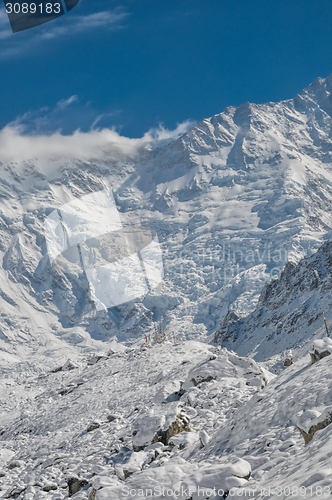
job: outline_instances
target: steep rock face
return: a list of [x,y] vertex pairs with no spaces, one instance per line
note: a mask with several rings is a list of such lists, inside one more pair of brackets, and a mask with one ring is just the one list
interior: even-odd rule
[[[317,252],[310,257],[302,259],[298,264],[290,263],[286,265],[280,276],[264,286],[255,310],[246,316],[237,315],[236,312],[229,313],[215,333],[214,340],[237,351],[241,355],[250,353],[255,355],[255,359],[262,360],[296,346],[299,353],[306,353],[307,347],[301,347],[311,340],[315,334],[319,337],[326,336],[323,313],[326,312],[328,323],[331,323],[332,287],[332,241],[330,240],[321,246]],[[330,338],[325,340],[331,342]]]

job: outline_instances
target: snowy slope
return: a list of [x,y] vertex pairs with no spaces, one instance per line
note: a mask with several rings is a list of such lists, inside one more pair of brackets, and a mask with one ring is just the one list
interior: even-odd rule
[[252,359],[239,357],[234,352],[193,341],[139,344],[128,349],[119,346],[103,357],[82,360],[79,367],[69,363],[60,371],[43,373],[38,376],[18,373],[9,373],[0,380],[2,423],[0,437],[0,498],[16,498],[27,500],[62,500],[70,498],[77,500],[119,500],[123,498],[164,498],[188,500],[234,498],[252,497],[289,498],[291,491],[294,498],[329,497],[332,475],[330,459],[332,424],[316,432],[306,445],[298,427],[308,430],[312,424],[332,419],[331,392],[332,355],[327,356],[312,365],[308,353],[275,377]]
[[[123,497],[121,490],[126,485],[133,485],[137,480],[148,485],[147,474],[155,475],[154,481],[170,484],[170,468],[174,470],[174,481],[183,482],[202,464],[191,458],[209,441],[216,430],[223,425],[240,406],[263,388],[274,377],[249,358],[239,358],[236,354],[194,341],[139,345],[125,350],[119,346],[100,359],[85,359],[80,366],[68,371],[45,372],[37,376],[18,373],[9,373],[1,379],[1,411],[0,460],[2,464],[0,484],[0,498],[18,497],[27,500],[68,498],[68,480],[76,477],[87,482],[76,498],[88,498],[93,486],[96,491],[103,487],[101,498],[109,500]],[[242,461],[235,461],[231,458],[218,464],[224,474],[220,479],[223,488],[234,481],[233,474],[248,475],[249,465]],[[154,440],[158,432],[172,427],[180,415],[185,430],[175,429],[168,436],[161,434]],[[46,491],[52,485],[54,490]]]

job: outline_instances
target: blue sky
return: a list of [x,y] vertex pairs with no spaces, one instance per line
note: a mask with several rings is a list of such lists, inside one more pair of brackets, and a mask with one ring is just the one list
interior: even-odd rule
[[258,102],[275,101],[292,97],[319,76],[325,77],[332,73],[332,2],[328,0],[303,1],[293,0],[147,0],[81,0],[78,6],[69,13],[50,23],[21,33],[12,34],[2,3],[0,13],[0,128],[12,122],[24,126],[26,131],[48,133],[58,129],[67,134],[79,128],[84,131],[94,128],[115,127],[118,132],[129,137],[140,137],[148,130],[161,124],[169,129],[186,120],[196,121],[220,112],[228,105],[239,105],[245,101]]

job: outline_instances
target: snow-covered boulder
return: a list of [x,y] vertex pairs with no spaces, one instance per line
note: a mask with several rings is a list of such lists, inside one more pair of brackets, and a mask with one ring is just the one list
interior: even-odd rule
[[123,473],[125,478],[129,477],[129,476],[135,472],[141,471],[145,465],[149,464],[155,459],[156,455],[155,450],[151,449],[137,452],[133,452],[127,462],[123,467]]
[[189,447],[192,449],[198,444],[200,447],[200,437],[198,433],[194,432],[182,432],[178,434],[171,437],[169,441],[169,445],[172,447],[176,447],[181,450]]
[[79,365],[73,361],[69,358],[65,363],[64,365],[59,367],[52,371],[55,373],[62,371],[70,371],[79,368]]
[[263,388],[268,383],[267,375],[268,371],[263,371],[255,361],[250,358],[242,358],[233,353],[223,349],[218,356],[211,356],[200,364],[192,369],[189,373],[186,379],[182,385],[182,389],[188,391],[192,386],[199,387],[204,383],[208,383],[214,381],[222,381],[224,387],[229,384],[234,384],[234,379],[237,378],[237,383],[241,381],[242,385],[253,386]]
[[[211,498],[219,496],[219,498],[226,497],[229,491],[244,486],[247,482],[251,474],[251,467],[249,463],[242,459],[235,459],[230,463],[225,464],[221,463],[201,463],[198,468],[194,470],[182,481],[183,490],[190,489],[192,500],[199,500],[202,495],[203,490],[207,498]],[[216,489],[217,495],[212,492],[214,487]]]
[[179,380],[169,380],[164,386],[161,390],[159,390],[154,398],[154,402],[157,403],[176,401],[179,399],[181,384]]
[[328,338],[314,340],[313,346],[311,351],[309,352],[311,359],[312,364],[329,355],[332,353],[332,341],[331,339],[327,337]]
[[303,437],[306,445],[310,442],[317,431],[323,429],[332,423],[332,406],[330,407],[326,407],[322,413],[316,410],[309,410],[299,413],[301,414],[293,416],[293,421],[297,426]]
[[73,496],[76,493],[89,484],[87,480],[85,479],[80,478],[76,476],[70,476],[67,481],[68,487],[69,497]]
[[156,405],[150,410],[144,413],[137,418],[133,426],[132,437],[133,449],[136,451],[141,451],[148,445],[159,441],[167,445],[171,437],[184,431],[190,431],[189,424],[189,418],[186,414],[182,405],[177,402],[174,402],[167,405]]
[[96,500],[119,500],[124,496],[135,498],[150,498],[155,500],[166,497],[183,500],[199,500],[203,498],[224,498],[230,490],[235,491],[246,484],[251,474],[250,464],[245,460],[236,458],[227,463],[216,460],[212,463],[205,462],[191,463],[177,457],[173,462],[167,461],[159,467],[150,467],[137,474],[132,475],[122,486],[122,491],[116,486],[103,488],[97,492]]

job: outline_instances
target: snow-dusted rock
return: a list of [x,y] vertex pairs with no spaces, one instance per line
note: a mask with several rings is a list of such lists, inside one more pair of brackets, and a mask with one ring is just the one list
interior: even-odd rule
[[99,428],[100,426],[100,422],[96,422],[98,421],[92,423],[88,426],[87,431],[87,432],[91,432]]
[[306,445],[310,442],[316,432],[323,429],[332,423],[332,407],[326,407],[322,413],[316,410],[308,410],[301,412],[299,416],[294,416],[292,420],[296,424],[302,435]]
[[311,362],[314,363],[325,357],[330,355],[332,352],[332,341],[329,337],[324,339],[316,339],[314,340],[312,349],[309,353],[311,358]]
[[162,406],[157,404],[150,410],[139,416],[134,423],[132,434],[133,450],[138,451],[143,449],[149,444],[159,441],[167,445],[171,437],[183,431],[190,431],[189,424],[189,419],[182,405],[176,402]]
[[287,367],[292,365],[293,363],[293,358],[286,358],[283,363],[283,365]]
[[208,384],[215,380],[222,384],[221,387],[224,391],[228,384],[232,385],[235,377],[241,383],[262,388],[268,383],[264,373],[254,360],[250,358],[240,358],[234,353],[230,353],[224,350],[217,355],[211,356],[199,365],[189,372],[188,376],[182,385],[183,390],[186,391],[193,387],[200,387],[203,383]]
[[87,480],[77,477],[78,476],[75,476],[68,478],[67,484],[68,484],[69,497],[71,497],[81,490],[83,488],[89,484]]
[[53,370],[53,373],[56,373],[60,371],[68,371],[73,370],[79,368],[79,365],[70,359],[68,359],[63,366],[60,367]]

